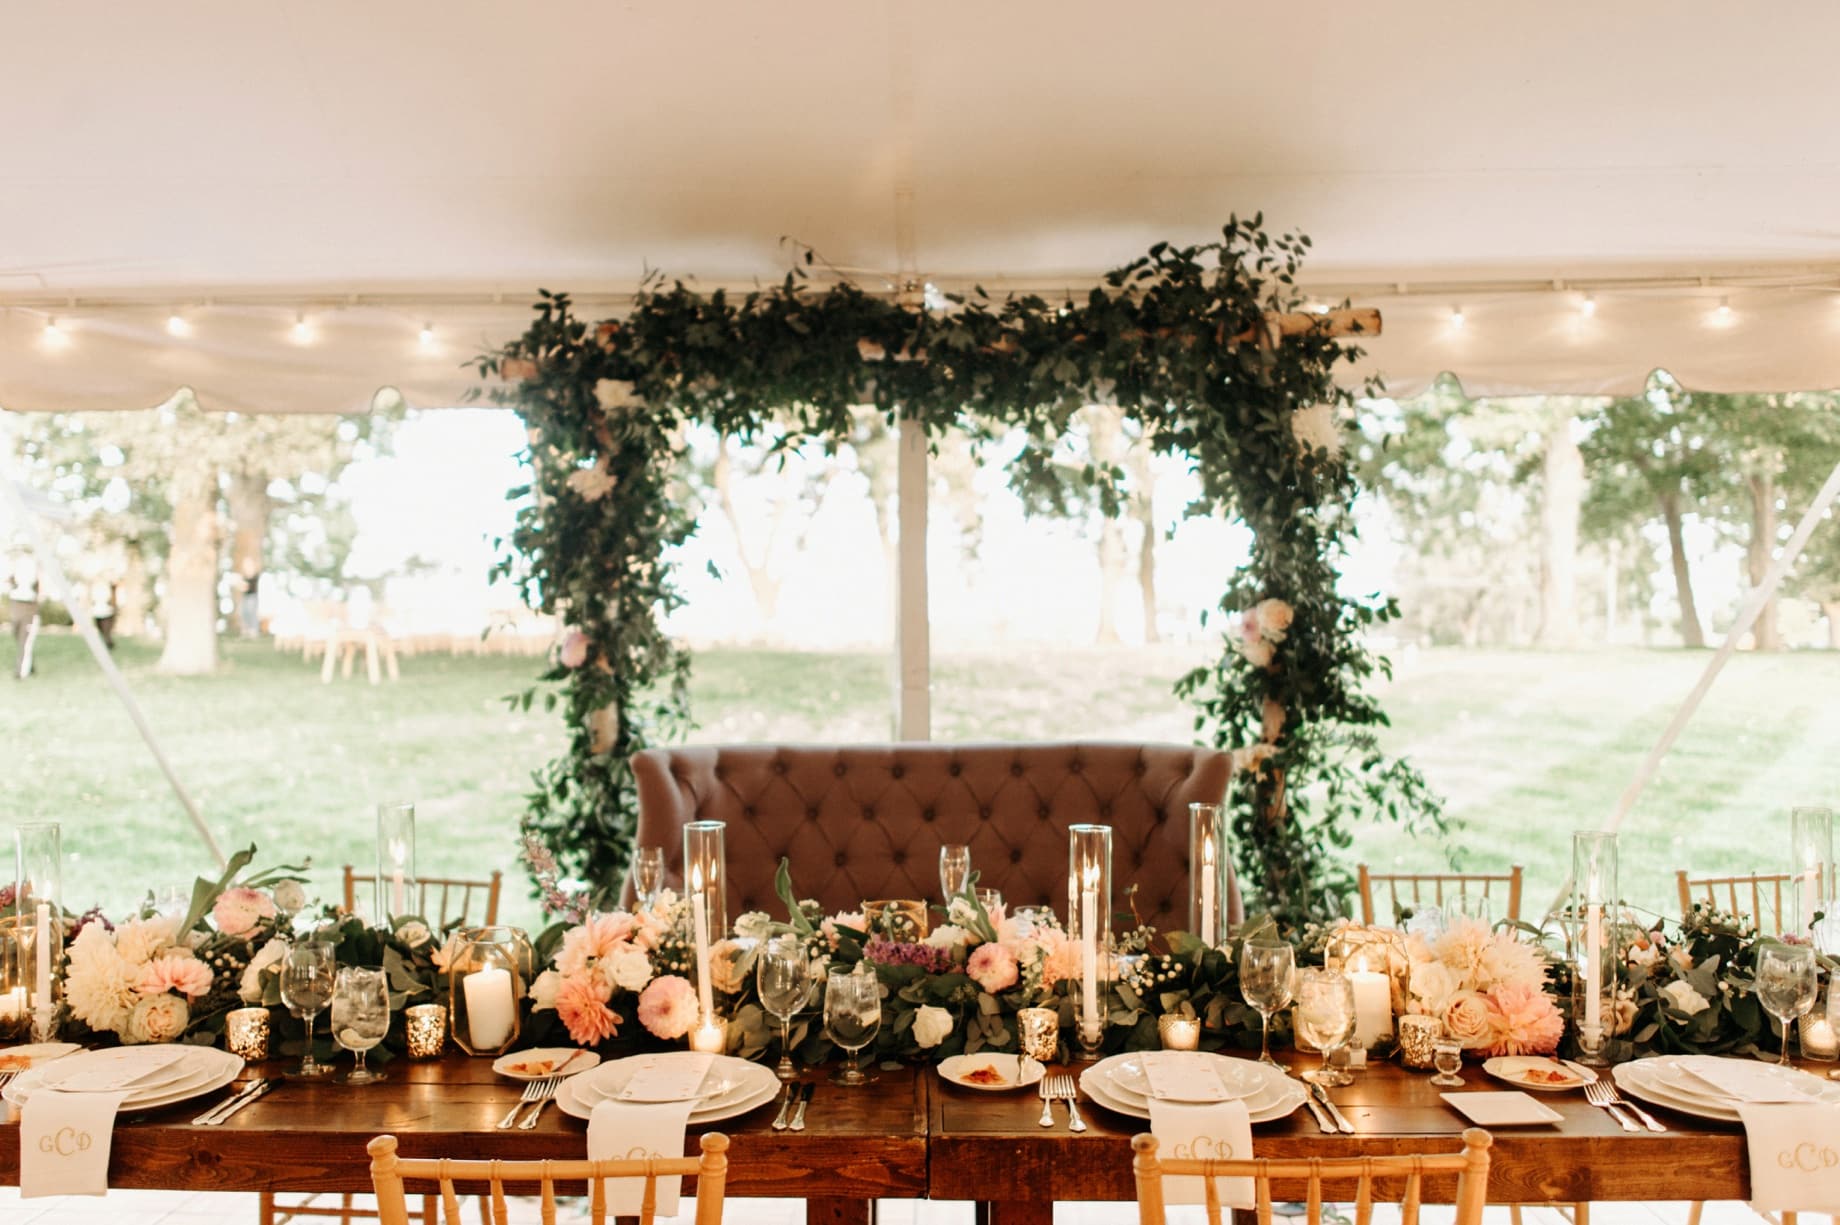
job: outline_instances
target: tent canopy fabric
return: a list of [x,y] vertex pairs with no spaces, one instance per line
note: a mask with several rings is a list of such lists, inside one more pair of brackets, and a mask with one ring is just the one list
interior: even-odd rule
[[519,330],[535,286],[611,295],[606,314],[653,268],[715,286],[778,280],[804,242],[838,273],[877,289],[913,277],[944,286],[1078,291],[1157,240],[1206,241],[1231,212],[1312,235],[1309,287],[1386,311],[1370,363],[1402,394],[1450,369],[1475,393],[1633,391],[1658,366],[1696,387],[1755,390],[1840,386],[1839,78],[1827,63],[1840,36],[1840,9],[1812,0],[1770,6],[1565,0],[1534,10],[1421,1],[1326,8],[1175,0],[1130,10],[1086,0],[645,4],[566,0],[531,8],[480,0],[333,0],[309,6],[185,0],[162,6],[13,5],[5,23],[9,115],[0,138],[0,404],[20,410],[147,406],[189,385],[210,408],[360,412],[384,386],[419,404],[451,403],[473,381],[462,360]]

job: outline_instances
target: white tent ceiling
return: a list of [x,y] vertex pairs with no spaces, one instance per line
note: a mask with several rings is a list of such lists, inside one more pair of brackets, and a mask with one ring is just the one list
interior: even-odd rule
[[[572,0],[525,7],[484,0],[334,0],[306,6],[184,1],[161,5],[0,6],[0,60],[9,95],[0,158],[0,404],[23,410],[155,404],[184,384],[221,409],[352,410],[391,385],[421,404],[452,402],[470,381],[459,361],[518,330],[535,285],[620,295],[649,267],[719,285],[778,279],[797,238],[871,287],[907,271],[943,284],[1077,289],[1158,239],[1205,240],[1232,211],[1313,236],[1310,285],[1383,307],[1388,323],[1371,361],[1402,392],[1449,368],[1475,391],[1626,391],[1663,365],[1693,386],[1752,389],[1840,386],[1840,139],[1839,8],[1812,0],[1768,6],[1568,0],[1539,7],[1412,2],[1326,6],[1030,0],[643,4]],[[189,337],[165,331],[175,308],[190,322]],[[299,310],[312,325],[308,344],[290,335]],[[433,352],[415,339],[425,319],[437,327]],[[46,343],[52,314],[66,343]]]

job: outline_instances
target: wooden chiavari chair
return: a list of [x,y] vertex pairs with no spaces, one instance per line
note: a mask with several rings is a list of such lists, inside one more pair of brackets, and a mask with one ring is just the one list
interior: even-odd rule
[[1519,922],[1522,887],[1522,866],[1514,865],[1505,873],[1487,873],[1397,874],[1372,872],[1367,864],[1358,866],[1358,880],[1363,922],[1370,926],[1377,922],[1374,895],[1376,885],[1385,886],[1389,892],[1393,915],[1407,907],[1415,909],[1425,905],[1442,906],[1448,898],[1478,893],[1494,902],[1498,899],[1504,900],[1505,911],[1495,918]]
[[[502,882],[501,871],[493,871],[488,879],[471,879],[426,877],[416,880],[416,904],[414,912],[422,916],[437,931],[453,923],[469,923],[475,896],[483,901],[482,925],[490,926],[496,923]],[[349,913],[357,911],[358,888],[374,886],[378,878],[373,874],[358,874],[350,864],[344,867],[344,906]]]
[[1687,870],[1678,870],[1677,883],[1682,914],[1689,912],[1696,901],[1703,901],[1721,909],[1751,918],[1763,934],[1782,935],[1786,907],[1786,894],[1793,877],[1786,873],[1769,873],[1711,877],[1691,877]]

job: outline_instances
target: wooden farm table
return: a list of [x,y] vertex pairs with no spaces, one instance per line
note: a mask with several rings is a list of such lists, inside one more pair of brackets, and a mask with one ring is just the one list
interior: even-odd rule
[[[1040,1101],[1035,1095],[979,1093],[942,1082],[928,1069],[883,1070],[878,1085],[856,1091],[830,1086],[821,1068],[806,1075],[820,1083],[803,1133],[771,1132],[772,1105],[715,1125],[732,1138],[728,1191],[734,1196],[805,1198],[812,1222],[869,1222],[875,1198],[923,1198],[982,1201],[990,1225],[1049,1222],[1055,1201],[1133,1199],[1129,1138],[1148,1124],[1082,1100],[1087,1133],[1070,1134],[1062,1105],[1052,1128],[1039,1127]],[[109,1174],[112,1187],[229,1191],[369,1191],[367,1140],[385,1131],[399,1136],[405,1157],[580,1158],[586,1125],[549,1106],[535,1130],[498,1131],[492,1126],[517,1098],[517,1087],[493,1074],[487,1061],[454,1056],[434,1063],[391,1062],[388,1082],[363,1089],[336,1083],[288,1082],[220,1127],[193,1127],[189,1120],[224,1094],[119,1122]],[[1489,1198],[1496,1203],[1747,1198],[1749,1188],[1741,1129],[1656,1109],[1669,1134],[1628,1134],[1576,1093],[1542,1096],[1565,1118],[1559,1126],[1495,1129]],[[1382,1064],[1358,1075],[1357,1084],[1333,1092],[1357,1135],[1323,1135],[1306,1110],[1253,1131],[1257,1154],[1271,1157],[1372,1155],[1457,1148],[1464,1120],[1441,1101],[1429,1077]],[[18,1144],[0,1141],[0,1183],[18,1183]],[[1477,1068],[1464,1072],[1468,1088],[1499,1088]],[[1454,1185],[1432,1181],[1427,1199],[1449,1198]],[[280,1063],[254,1069],[274,1076]]]

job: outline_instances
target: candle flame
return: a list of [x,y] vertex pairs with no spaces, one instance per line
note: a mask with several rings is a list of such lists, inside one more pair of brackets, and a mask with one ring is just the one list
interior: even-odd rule
[[1098,886],[1100,877],[1099,865],[1095,862],[1085,866],[1083,870],[1083,888],[1089,890],[1096,890]]
[[700,865],[693,865],[691,871],[691,888],[693,892],[701,893],[703,890],[703,877]]
[[1215,855],[1213,839],[1208,837],[1203,839],[1202,846],[1202,861],[1205,866],[1212,867],[1215,862]]

